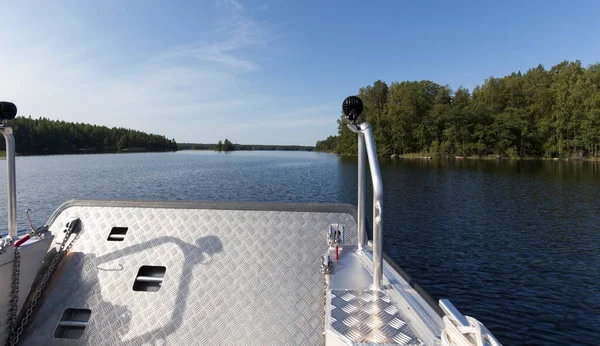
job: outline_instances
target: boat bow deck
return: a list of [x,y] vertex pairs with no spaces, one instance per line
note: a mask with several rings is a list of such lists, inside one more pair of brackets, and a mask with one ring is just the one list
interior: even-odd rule
[[[51,220],[50,229],[59,238],[65,224],[76,217],[81,219],[83,228],[68,257],[57,274],[52,292],[29,329],[34,331],[25,338],[25,344],[72,343],[91,344],[145,344],[162,339],[168,344],[247,344],[319,345],[323,343],[324,277],[320,272],[320,255],[326,251],[325,230],[333,223],[345,224],[349,241],[356,242],[356,223],[351,205],[298,205],[292,204],[84,202],[71,203],[60,209]],[[54,338],[55,330],[65,309],[89,309],[92,313],[80,339]],[[160,289],[156,292],[132,290],[141,266],[162,266],[166,269]],[[108,241],[112,227],[127,227],[124,239],[120,241]]]

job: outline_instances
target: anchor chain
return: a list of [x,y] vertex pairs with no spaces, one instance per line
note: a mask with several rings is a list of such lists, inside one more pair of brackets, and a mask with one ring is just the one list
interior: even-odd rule
[[[80,223],[80,219],[78,218],[67,224],[67,228],[64,232],[65,234],[58,251],[54,255],[48,267],[40,281],[36,290],[28,305],[23,307],[25,312],[22,316],[21,320],[17,322],[15,317],[15,323],[11,329],[11,333],[6,343],[7,346],[13,346],[17,345],[36,307],[38,302],[58,265],[66,253],[68,253],[79,236],[79,232],[75,232]],[[69,241],[72,234],[76,234],[70,242]],[[17,298],[18,296],[18,277],[17,279]],[[15,248],[15,254],[19,251]],[[48,259],[48,254],[45,259]]]
[[[9,306],[9,311],[7,321],[10,321],[10,330],[13,330],[17,323],[18,301],[19,288],[20,268],[20,255],[19,248],[15,246],[14,251],[12,278],[11,296]],[[10,336],[9,334],[8,340],[10,340]]]

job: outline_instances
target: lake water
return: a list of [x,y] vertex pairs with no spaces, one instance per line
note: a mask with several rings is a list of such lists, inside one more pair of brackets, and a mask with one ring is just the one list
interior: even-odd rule
[[[464,161],[382,160],[381,165],[385,189],[384,206],[384,250],[435,298],[449,298],[463,313],[478,318],[506,345],[598,345],[600,339],[600,163],[539,161]],[[232,200],[255,201],[334,202],[356,203],[356,159],[318,153],[288,152],[244,152],[224,153],[183,151],[175,153],[72,155],[17,158],[19,225],[25,227],[24,208],[32,208],[34,224],[41,225],[60,204],[71,199]],[[0,160],[0,199],[6,200],[5,162]],[[6,231],[6,204],[0,202],[0,230]]]

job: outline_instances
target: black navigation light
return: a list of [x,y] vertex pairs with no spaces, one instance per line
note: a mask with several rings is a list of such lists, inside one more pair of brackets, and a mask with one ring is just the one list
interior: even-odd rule
[[10,120],[14,119],[17,113],[17,108],[15,104],[10,102],[2,101],[0,101],[0,121]]
[[356,124],[363,109],[363,105],[362,101],[359,97],[355,96],[348,96],[344,101],[342,107],[343,113],[347,120],[351,123]]

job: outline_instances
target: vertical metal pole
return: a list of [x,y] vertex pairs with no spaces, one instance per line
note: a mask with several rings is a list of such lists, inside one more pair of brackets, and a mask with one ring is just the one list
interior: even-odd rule
[[364,136],[372,180],[373,188],[373,267],[373,289],[381,289],[383,285],[383,275],[382,271],[383,267],[382,234],[383,192],[383,187],[381,173],[379,167],[375,143],[372,131],[368,123],[364,123],[360,125],[360,129]]
[[358,250],[361,251],[364,249],[366,235],[365,224],[365,183],[366,179],[365,174],[365,142],[364,135],[360,132],[358,132],[358,201],[358,225]]
[[13,130],[9,127],[5,127],[0,124],[0,131],[5,138],[6,148],[6,156],[8,180],[8,230],[9,236],[16,240],[17,237],[17,228],[16,205],[16,181],[15,158],[15,143],[13,135]]

